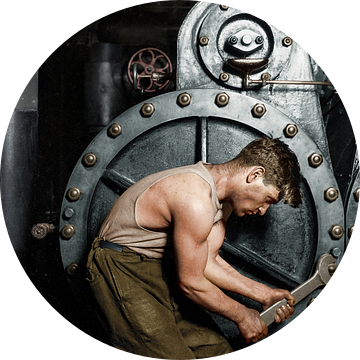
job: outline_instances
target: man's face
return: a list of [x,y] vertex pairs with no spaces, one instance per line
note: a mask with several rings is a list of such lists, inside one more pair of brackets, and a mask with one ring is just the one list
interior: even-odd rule
[[272,203],[273,204],[279,202],[279,191],[272,185],[267,185],[267,186],[263,184],[262,178],[258,178],[251,183],[247,186],[246,190],[241,191],[236,199],[234,199],[233,208],[236,214],[241,217],[245,215],[253,215],[257,214],[264,215]]

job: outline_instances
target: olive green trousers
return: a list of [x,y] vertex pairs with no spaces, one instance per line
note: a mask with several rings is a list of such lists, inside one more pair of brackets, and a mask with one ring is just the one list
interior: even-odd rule
[[124,247],[122,252],[110,249],[99,247],[100,238],[96,238],[92,245],[87,264],[87,279],[100,308],[100,316],[108,333],[110,344],[117,348],[134,354],[156,358],[169,359],[190,359],[211,357],[232,352],[231,347],[211,317],[201,308],[189,300],[177,290],[176,281],[172,277],[173,269],[171,261],[148,258]]

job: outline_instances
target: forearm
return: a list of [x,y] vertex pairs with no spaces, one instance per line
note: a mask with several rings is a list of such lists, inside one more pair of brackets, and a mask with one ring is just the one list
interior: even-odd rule
[[271,290],[268,286],[255,281],[242,275],[232,267],[224,260],[219,255],[216,258],[208,262],[204,272],[206,278],[215,285],[224,290],[226,290],[245,296],[261,303],[265,303]]
[[182,291],[189,299],[208,310],[223,316],[236,323],[237,324],[241,323],[246,315],[247,309],[246,307],[228,296],[217,286],[204,277],[203,279],[193,280],[186,283],[179,283],[179,286]]

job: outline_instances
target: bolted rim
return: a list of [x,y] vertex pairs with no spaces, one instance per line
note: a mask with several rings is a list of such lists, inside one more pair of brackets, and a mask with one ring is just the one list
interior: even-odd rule
[[[309,165],[309,154],[320,154],[317,146],[309,136],[299,127],[297,136],[293,138],[287,138],[284,133],[284,129],[289,123],[289,117],[267,103],[267,121],[259,121],[250,111],[259,101],[231,90],[226,91],[231,100],[226,107],[219,107],[214,100],[219,93],[219,89],[192,89],[191,94],[191,106],[181,107],[177,105],[177,99],[184,91],[175,91],[152,98],[152,104],[157,110],[147,122],[142,121],[140,110],[143,104],[139,104],[134,106],[120,115],[97,135],[85,150],[85,154],[94,153],[100,148],[105,150],[95,167],[86,167],[81,162],[77,164],[69,180],[67,188],[77,187],[82,189],[82,202],[71,202],[64,196],[60,219],[60,228],[66,225],[66,219],[63,215],[67,208],[72,207],[76,215],[72,217],[72,223],[76,231],[69,242],[61,237],[60,245],[63,262],[66,265],[74,261],[79,263],[87,249],[88,204],[91,200],[98,180],[102,177],[108,165],[119,152],[136,137],[160,125],[183,119],[197,117],[213,117],[235,123],[240,123],[270,137],[277,137],[284,141],[297,154],[303,176],[306,180],[317,211],[317,228],[319,241],[315,256],[330,252],[332,239],[329,229],[335,224],[343,225],[344,219],[342,200],[340,195],[338,201],[330,202],[324,200],[324,189],[336,188],[337,184],[330,166],[324,158],[323,161],[324,165],[315,169]],[[107,130],[113,123],[121,123],[123,130],[131,129],[131,131],[123,131],[122,135],[114,140],[109,138]],[[343,245],[339,244],[341,250]]]

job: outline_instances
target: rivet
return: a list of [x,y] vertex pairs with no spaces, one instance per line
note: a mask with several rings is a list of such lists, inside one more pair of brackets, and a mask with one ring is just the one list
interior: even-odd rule
[[282,42],[284,46],[289,47],[291,44],[292,46],[293,40],[289,37],[285,37]]
[[75,276],[78,272],[79,267],[77,263],[73,262],[71,263],[70,264],[66,266],[65,270],[68,276]]
[[145,103],[141,108],[141,110],[140,111],[143,117],[151,117],[155,111],[155,108],[153,104],[149,103]]
[[[338,266],[337,264],[333,263],[332,263],[328,265],[328,270],[331,277],[335,272]],[[332,255],[337,258],[337,257],[341,255],[341,250],[338,248],[333,248],[331,251]]]
[[339,198],[339,191],[336,189],[332,187],[329,187],[329,188],[325,190],[324,195],[324,199],[328,201],[328,202],[332,202]]
[[80,189],[76,187],[73,187],[69,189],[66,195],[68,199],[68,200],[73,201],[77,201],[80,197],[81,193]]
[[97,160],[97,158],[95,154],[93,153],[86,153],[83,158],[83,162],[85,166],[94,166],[96,164]]
[[313,301],[317,298],[315,297],[311,297],[308,302],[307,305],[308,306],[313,303]]
[[122,128],[121,125],[114,123],[109,127],[107,132],[109,137],[115,138],[119,136],[122,132]]
[[225,93],[219,93],[216,97],[216,101],[215,99],[216,104],[220,107],[226,106],[229,102],[230,97],[229,96],[229,95],[224,92]]
[[221,73],[219,78],[220,78],[221,81],[226,82],[228,81],[230,77],[228,73]]
[[351,238],[354,228],[354,225],[352,226],[348,229],[348,237]]
[[228,10],[229,6],[221,5],[220,4],[220,9],[225,11]]
[[284,132],[285,136],[288,138],[292,138],[296,136],[298,132],[298,129],[296,125],[294,124],[289,124],[285,127]]
[[70,239],[75,233],[76,232],[74,226],[69,224],[66,225],[65,224],[61,231],[61,236],[65,239]]
[[360,188],[357,188],[354,193],[355,201],[358,202],[359,202]]
[[254,117],[258,117],[259,118],[263,116],[266,112],[266,108],[264,104],[262,104],[258,103],[257,105],[256,103],[252,110],[252,113]]
[[177,99],[177,102],[179,106],[184,107],[190,105],[191,101],[191,97],[187,92],[180,94]]
[[201,46],[205,46],[208,45],[209,41],[209,38],[205,36],[201,36],[199,40]]
[[344,230],[342,226],[338,225],[332,225],[329,231],[331,237],[335,240],[339,240],[344,234]]
[[309,163],[310,166],[315,168],[319,166],[323,163],[323,156],[320,154],[314,153],[310,155],[308,159]]

